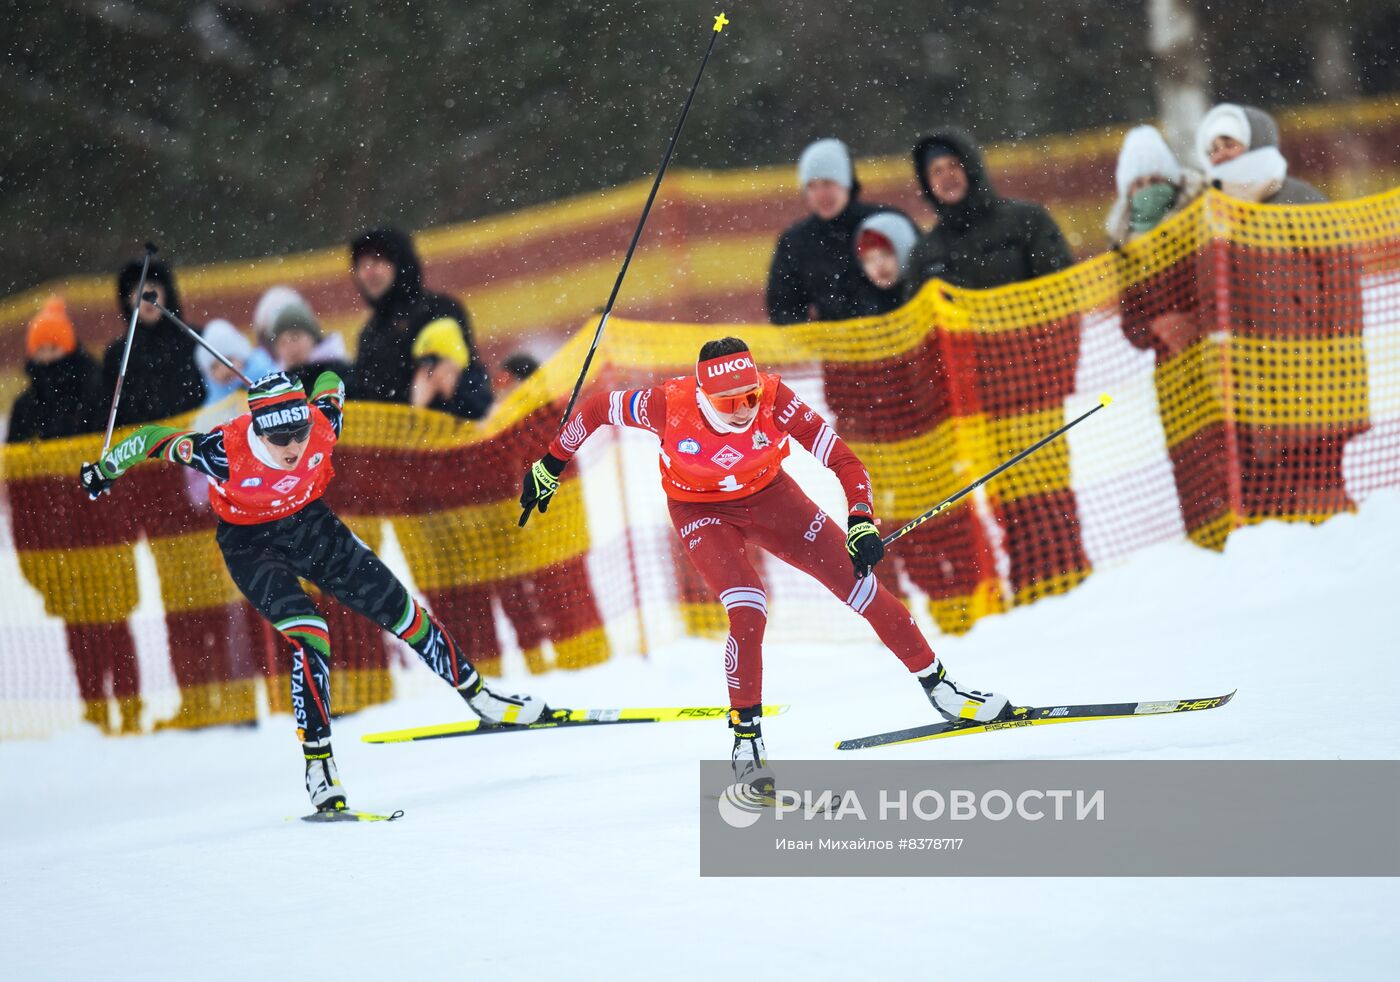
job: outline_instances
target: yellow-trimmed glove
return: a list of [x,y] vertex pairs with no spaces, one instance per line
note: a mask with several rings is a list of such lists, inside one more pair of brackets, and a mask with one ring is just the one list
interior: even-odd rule
[[519,527],[524,527],[533,509],[537,507],[541,514],[546,512],[550,501],[558,489],[560,482],[559,478],[567,464],[547,453],[541,459],[534,462],[524,477],[522,494],[520,498],[522,513],[519,522]]
[[885,551],[882,539],[871,517],[863,514],[854,514],[849,517],[846,547],[853,564],[855,579],[861,579],[870,574],[877,563],[883,558]]

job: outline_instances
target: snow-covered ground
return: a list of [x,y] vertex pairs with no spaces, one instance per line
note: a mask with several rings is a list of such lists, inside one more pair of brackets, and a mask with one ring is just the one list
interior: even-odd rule
[[[697,759],[727,757],[729,738],[723,723],[705,722],[373,746],[358,741],[362,732],[460,718],[461,704],[445,687],[343,720],[336,728],[337,757],[353,805],[407,811],[400,823],[317,827],[283,819],[307,811],[290,723],[109,741],[82,731],[44,742],[0,743],[0,974],[7,979],[559,978],[977,978],[1014,971],[1039,980],[1384,977],[1400,957],[1400,883],[1393,879],[727,880],[698,877]],[[887,749],[888,758],[1395,758],[1400,750],[1395,557],[1400,551],[1400,494],[1385,492],[1320,528],[1271,524],[1237,533],[1223,557],[1180,544],[1149,548],[1067,596],[981,623],[969,637],[936,642],[955,678],[1034,703],[1207,696],[1239,687],[1234,704],[1213,713],[1015,731]],[[793,705],[765,729],[776,759],[830,757],[834,739],[919,722],[930,715],[918,689],[873,641],[859,645],[776,645],[767,652],[766,699]],[[578,674],[517,680],[559,705],[716,704],[725,696],[718,645],[687,642]]]

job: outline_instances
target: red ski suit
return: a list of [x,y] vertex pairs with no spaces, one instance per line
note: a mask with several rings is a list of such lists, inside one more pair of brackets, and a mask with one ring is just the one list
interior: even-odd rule
[[871,504],[870,481],[865,467],[824,420],[775,375],[763,374],[763,394],[753,422],[744,432],[723,433],[709,424],[700,409],[695,377],[676,378],[651,388],[598,393],[583,403],[550,446],[550,455],[568,461],[592,431],[605,424],[645,429],[659,436],[662,482],[669,499],[670,517],[693,564],[727,610],[730,632],[724,653],[731,707],[743,708],[761,704],[762,644],[768,599],[761,578],[746,558],[745,543],[752,543],[817,580],[870,623],[880,640],[914,673],[929,668],[936,656],[901,602],[871,575],[857,581],[845,545],[844,522],[821,511],[780,467],[793,438],[836,474],[851,506]]

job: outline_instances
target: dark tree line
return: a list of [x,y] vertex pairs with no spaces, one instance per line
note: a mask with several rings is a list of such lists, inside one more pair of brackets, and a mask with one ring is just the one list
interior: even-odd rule
[[[7,14],[0,96],[7,132],[0,168],[0,295],[54,276],[108,269],[146,237],[158,238],[183,264],[312,248],[343,241],[363,225],[391,220],[417,229],[491,214],[640,178],[653,171],[718,9],[726,9],[732,21],[712,61],[677,158],[680,166],[740,167],[789,162],[812,137],[840,134],[863,156],[901,152],[921,132],[945,120],[961,121],[987,142],[1148,118],[1154,114],[1146,0],[888,0],[742,0],[736,3],[653,0],[222,0],[24,0]],[[1212,89],[1217,95],[1274,105],[1400,89],[1399,12],[1389,0],[1309,1],[1287,6],[1195,1],[1205,37]]]

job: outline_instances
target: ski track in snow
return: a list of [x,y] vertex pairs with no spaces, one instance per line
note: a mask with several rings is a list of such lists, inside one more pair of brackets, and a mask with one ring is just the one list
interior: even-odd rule
[[[1394,879],[699,879],[696,760],[728,757],[729,735],[720,721],[536,733],[372,747],[358,741],[362,732],[462,718],[461,702],[445,687],[337,722],[335,750],[353,807],[407,811],[400,823],[316,827],[283,818],[307,812],[298,750],[285,717],[255,730],[216,730],[110,741],[82,731],[44,742],[0,744],[0,928],[4,979],[290,978],[326,973],[340,980],[567,974],[579,977],[706,979],[735,968],[776,978],[923,977],[1030,970],[1037,979],[1314,978],[1354,971],[1378,978],[1400,952],[1394,927],[1400,887]],[[1076,593],[981,623],[968,637],[933,639],[954,678],[1031,703],[1204,697],[1240,688],[1232,705],[1207,713],[1010,731],[862,753],[867,759],[1393,759],[1400,749],[1394,558],[1400,548],[1400,494],[1386,492],[1319,528],[1270,524],[1237,533],[1222,557],[1180,543],[1155,547],[1093,577]],[[772,645],[766,653],[765,700],[793,705],[764,728],[774,761],[835,757],[834,740],[919,723],[931,715],[918,689],[874,639],[864,645]],[[720,645],[688,640],[644,660],[626,656],[593,671],[508,680],[563,706],[718,704],[725,699]]]

